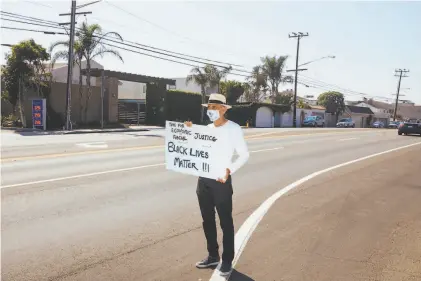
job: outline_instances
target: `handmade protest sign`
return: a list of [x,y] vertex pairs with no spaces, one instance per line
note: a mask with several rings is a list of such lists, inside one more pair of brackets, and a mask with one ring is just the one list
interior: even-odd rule
[[191,127],[187,127],[182,123],[170,121],[166,121],[166,128],[165,143],[166,169],[182,173],[206,178],[215,179],[224,177],[227,165],[227,163],[221,163],[220,159],[225,159],[220,157],[220,153],[217,146],[221,144],[221,137],[218,130],[213,129],[206,126],[195,125]]

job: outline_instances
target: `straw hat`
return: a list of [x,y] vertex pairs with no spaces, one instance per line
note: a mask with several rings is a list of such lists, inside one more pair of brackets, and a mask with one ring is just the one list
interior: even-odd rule
[[207,107],[208,107],[208,104],[219,104],[223,105],[230,110],[231,106],[226,104],[226,98],[225,96],[221,94],[214,93],[210,95],[209,99],[207,104],[202,104],[202,106]]

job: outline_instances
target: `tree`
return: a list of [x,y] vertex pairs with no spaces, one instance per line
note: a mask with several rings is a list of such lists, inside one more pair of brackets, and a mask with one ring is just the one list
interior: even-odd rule
[[268,89],[267,78],[265,74],[263,73],[262,68],[259,64],[258,66],[253,67],[251,74],[247,79],[247,83],[244,85],[245,91],[244,95],[247,102],[259,102],[266,98]]
[[340,114],[342,114],[345,110],[345,103],[343,94],[338,92],[332,91],[327,92],[323,93],[318,97],[317,104],[322,106],[326,108],[326,112],[330,113],[335,114],[337,120]]
[[[74,44],[74,51],[73,64],[72,62],[73,68],[77,64],[79,68],[79,94],[80,98],[79,99],[79,120],[83,121],[83,111],[84,107],[83,100],[83,81],[82,68],[83,50],[81,44],[81,42],[77,41]],[[56,47],[64,47],[67,49],[58,51],[52,55],[51,62],[51,71],[54,67],[55,63],[59,60],[64,60],[68,61],[69,54],[68,50],[69,46],[69,41],[57,41],[50,46],[49,51],[51,55]]]
[[278,104],[291,106],[293,103],[293,94],[291,93],[279,93],[275,96],[274,101],[274,103]]
[[304,109],[311,109],[311,106],[307,103],[302,100],[303,99],[298,99],[297,104],[297,108]]
[[[49,60],[49,55],[44,47],[38,44],[37,45],[33,39],[22,41],[16,45],[12,46],[11,53],[6,54],[6,63],[2,70],[2,79],[4,83],[4,89],[2,89],[2,97],[6,99],[13,105],[14,115],[18,101],[20,105],[24,99],[22,93],[23,83],[38,89],[38,93],[40,96],[40,86],[46,81],[46,77],[44,61]],[[19,105],[22,122],[24,122],[22,106]]]
[[84,111],[85,109],[85,123],[87,120],[87,113],[89,105],[89,101],[91,97],[92,93],[91,84],[91,61],[97,57],[103,58],[105,54],[110,54],[117,58],[122,62],[125,62],[119,52],[113,49],[108,48],[106,44],[103,43],[104,38],[109,37],[114,37],[122,42],[123,40],[122,36],[116,32],[109,32],[103,33],[100,24],[95,24],[89,25],[85,22],[82,22],[79,32],[78,39],[80,47],[83,52],[83,56],[86,60],[86,82],[88,91]]
[[[86,22],[82,22],[78,30],[77,37],[75,41],[74,50],[75,59],[73,63],[79,64],[79,69],[81,70],[82,59],[86,59],[86,76],[87,94],[85,100],[85,105],[83,106],[84,118],[85,124],[87,120],[87,113],[89,106],[89,101],[92,95],[91,82],[91,61],[98,57],[103,57],[107,54],[110,54],[117,58],[121,61],[124,62],[119,52],[113,49],[108,48],[106,43],[102,41],[107,37],[113,37],[123,42],[123,40],[120,34],[115,32],[111,32],[103,33],[100,24],[94,24],[90,25]],[[59,59],[68,58],[68,52],[62,51],[55,54],[52,58]],[[70,42],[60,41],[53,44],[50,48],[51,50],[58,46],[63,46],[68,48]],[[82,85],[82,71],[80,71],[79,80],[79,86]],[[82,91],[80,87],[79,92],[81,96],[83,95]]]
[[286,61],[289,56],[281,56],[277,57],[275,56],[271,57],[267,56],[262,58],[261,57],[262,64],[261,66],[262,72],[270,85],[271,90],[270,91],[270,98],[274,104],[275,100],[279,92],[279,84],[292,83],[292,77],[284,75],[284,70]]
[[220,84],[220,87],[219,92],[224,95],[225,95],[228,104],[234,104],[243,94],[245,90],[244,85],[245,84],[237,81],[235,81],[230,80],[226,82],[222,81]]
[[232,69],[232,67],[230,66],[225,68],[219,69],[216,67],[209,64],[205,66],[204,70],[209,80],[209,86],[212,88],[217,87],[217,92],[220,92],[220,86],[221,80],[225,78]]
[[[206,103],[206,88],[209,84],[209,75],[205,72],[204,68],[199,67],[195,67],[190,71],[190,75],[187,76],[186,80],[186,84],[187,84],[193,81],[195,83],[201,87],[201,91],[202,101],[203,104]],[[203,123],[204,115],[204,109],[202,106],[201,111],[201,123]]]

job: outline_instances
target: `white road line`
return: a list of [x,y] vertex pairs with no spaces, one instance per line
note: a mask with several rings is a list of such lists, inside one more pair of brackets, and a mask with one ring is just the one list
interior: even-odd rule
[[343,141],[356,140],[360,138],[354,138],[356,137],[352,138],[349,138],[339,139],[339,141]]
[[[83,174],[71,176],[49,179],[22,183],[7,185],[2,185],[1,184],[0,189],[7,188],[24,186],[28,185],[32,185],[52,182],[73,179],[87,177],[101,175],[111,173],[121,172],[134,170],[154,167],[163,166],[166,164],[164,163],[160,163],[156,164],[147,165],[139,166],[112,170]],[[250,151],[250,153],[254,153],[259,152],[282,149],[284,147],[278,147],[276,148],[266,149],[260,150]]]
[[92,142],[88,143],[77,143],[76,146],[80,146],[88,148],[108,148],[108,145],[104,142]]
[[[259,223],[270,208],[279,198],[291,190],[304,183],[320,175],[342,167],[362,161],[385,154],[421,144],[421,142],[415,143],[377,153],[360,158],[337,165],[331,167],[326,169],[315,172],[281,189],[266,200],[247,218],[235,235],[235,257],[233,261],[233,268],[236,264],[248,241]],[[218,265],[210,279],[210,281],[225,281],[229,279],[229,277],[221,277],[219,271],[220,265]]]
[[254,153],[261,152],[271,151],[275,150],[284,149],[284,147],[277,147],[275,148],[264,149],[260,150],[250,151],[250,153]]
[[65,177],[56,178],[43,180],[30,182],[16,184],[1,186],[1,188],[6,188],[23,186],[44,183],[59,181],[72,179],[79,178],[94,176],[111,173],[121,172],[139,169],[149,168],[153,167],[164,166],[165,164],[166,163],[162,163],[158,164],[155,164],[125,168],[120,169],[110,170],[99,172],[90,173],[71,176]]

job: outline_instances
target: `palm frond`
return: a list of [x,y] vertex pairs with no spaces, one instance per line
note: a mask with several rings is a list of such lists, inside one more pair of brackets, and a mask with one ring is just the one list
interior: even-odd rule
[[102,58],[107,54],[111,54],[116,57],[121,61],[124,62],[123,58],[122,57],[118,51],[116,50],[104,48],[100,48],[95,51],[96,52],[92,55],[91,59],[93,59],[97,56],[100,56]]
[[53,53],[52,52],[56,47],[60,46],[67,47],[67,49],[69,45],[69,41],[59,41],[52,43],[49,48],[49,53]]
[[56,52],[52,57],[51,60],[51,69],[53,69],[55,64],[57,61],[62,59],[63,60],[68,60],[68,52],[66,51],[60,51]]

